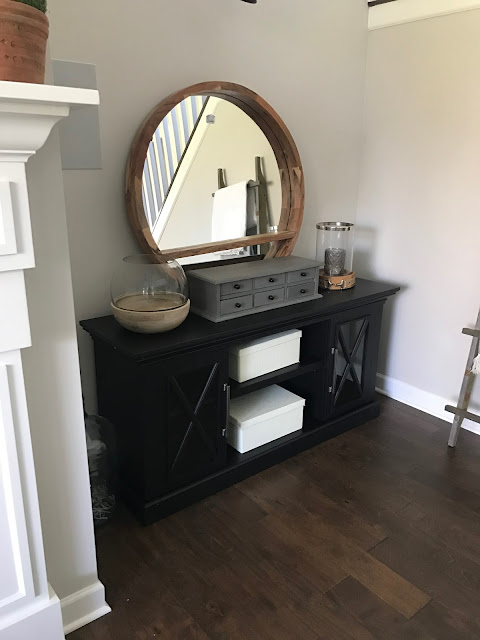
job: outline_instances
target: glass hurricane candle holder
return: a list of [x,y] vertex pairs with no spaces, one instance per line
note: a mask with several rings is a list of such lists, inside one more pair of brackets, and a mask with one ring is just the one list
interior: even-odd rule
[[113,276],[111,283],[111,305],[114,317],[125,328],[138,333],[159,333],[169,331],[179,326],[186,318],[190,309],[190,305],[187,279],[183,268],[174,260],[159,262],[155,255],[136,255],[126,257]]
[[353,224],[344,222],[323,222],[317,224],[317,259],[321,264],[327,276],[339,276],[351,273],[353,269],[353,260],[354,238]]
[[317,224],[317,249],[316,256],[321,265],[319,284],[321,289],[342,290],[355,286],[356,276],[353,270],[354,230],[353,223],[339,222],[322,222]]

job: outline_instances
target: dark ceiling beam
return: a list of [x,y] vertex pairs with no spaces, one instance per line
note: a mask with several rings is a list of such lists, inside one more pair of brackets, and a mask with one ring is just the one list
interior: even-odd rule
[[390,2],[397,1],[395,0],[369,0],[368,5],[371,7]]

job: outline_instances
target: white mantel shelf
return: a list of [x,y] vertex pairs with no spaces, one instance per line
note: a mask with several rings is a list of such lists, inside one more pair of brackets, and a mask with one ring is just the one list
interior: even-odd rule
[[[47,150],[41,165],[43,171],[40,195],[34,179],[32,203],[30,208],[25,163],[44,145],[56,123],[69,115],[71,110],[99,104],[99,93],[94,90],[0,81],[0,297],[5,302],[0,312],[0,524],[0,639],[17,640],[29,637],[41,640],[62,640],[64,636],[63,624],[70,630],[109,611],[104,598],[104,589],[96,577],[95,551],[83,417],[65,212],[57,142],[58,172],[50,162]],[[42,466],[55,465],[56,485],[74,485],[79,502],[71,507],[80,523],[86,523],[81,534],[82,555],[90,558],[88,572],[92,582],[78,594],[67,594],[63,623],[59,600],[48,584],[45,551],[41,528],[37,478],[33,456],[31,424],[37,427],[35,432],[47,435],[42,419],[42,408],[34,405],[29,419],[27,407],[40,392],[42,402],[49,407],[48,415],[58,438],[66,433],[74,448],[72,455],[75,465],[70,464],[70,470],[46,456]],[[69,401],[67,418],[58,397],[63,378],[69,377]],[[30,272],[35,266],[31,219],[37,224],[36,241],[40,267]],[[62,367],[58,378],[54,378],[51,365],[62,347]],[[48,207],[42,191],[48,194],[49,190],[61,195]],[[55,317],[44,320],[42,313],[48,313],[58,301]],[[66,278],[51,292],[56,275]],[[22,355],[22,350],[31,345],[31,332],[35,336],[32,349]],[[30,288],[26,287],[26,273],[34,276]],[[47,387],[43,379],[47,371],[52,383]],[[43,238],[45,234],[53,239],[48,245]],[[52,264],[54,272],[46,274]],[[81,595],[88,591],[89,599]],[[34,358],[26,357],[32,351]]]
[[99,92],[95,90],[48,85],[44,85],[15,82],[0,81],[0,103],[6,103],[40,105],[48,105],[65,106],[73,108],[96,105],[100,104]]
[[[6,224],[10,229],[13,224],[5,219],[7,209],[14,208],[15,228],[11,231],[16,240],[18,251],[5,254],[0,243],[0,272],[31,268],[35,267],[30,220],[30,214],[25,174],[25,164],[45,143],[56,123],[69,116],[71,110],[99,104],[99,92],[94,90],[55,86],[0,81],[0,161],[3,167],[3,173],[0,177],[0,182],[6,181],[10,182],[11,203],[5,203],[2,198],[0,189],[0,239]],[[1,331],[3,327],[0,318],[0,350],[2,342]]]
[[68,116],[71,110],[99,104],[99,92],[94,90],[55,86],[0,81],[0,160],[25,163],[31,155],[43,146],[53,127],[59,120]]

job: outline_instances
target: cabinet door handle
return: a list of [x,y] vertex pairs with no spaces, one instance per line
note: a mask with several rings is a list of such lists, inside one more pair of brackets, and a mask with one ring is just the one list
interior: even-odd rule
[[305,289],[301,289],[300,292],[302,294],[306,294],[307,292],[307,290]]
[[306,277],[307,275],[307,273],[305,272],[301,272],[301,277]]
[[225,422],[225,426],[222,430],[222,436],[226,438],[227,432],[227,428],[229,423],[230,411],[231,392],[231,388],[229,384],[225,383],[224,386],[224,390],[226,394],[226,409]]
[[237,308],[241,308],[242,306],[242,304],[240,303],[236,303],[235,306]]
[[338,351],[337,347],[332,349],[333,359],[333,369],[332,380],[332,384],[330,388],[331,389],[331,393],[333,393],[336,387],[336,358]]
[[272,277],[270,279],[269,277],[269,282],[271,283],[275,283],[276,281],[276,279]]
[[241,289],[241,285],[239,284],[235,284],[234,287],[234,289],[239,290]]
[[275,296],[274,295],[270,295],[269,294],[268,299],[272,301],[275,300]]

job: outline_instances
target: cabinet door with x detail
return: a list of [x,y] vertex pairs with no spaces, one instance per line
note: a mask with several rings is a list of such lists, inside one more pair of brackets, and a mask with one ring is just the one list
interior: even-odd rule
[[172,369],[168,372],[167,449],[167,481],[169,490],[185,485],[213,472],[226,464],[226,435],[228,404],[228,353],[221,350],[215,351],[193,353],[186,357],[175,359]]
[[378,357],[378,345],[383,303],[368,306],[368,313],[363,309],[359,312],[349,312],[340,316],[334,326],[334,330],[332,354],[332,379],[330,389],[333,414],[337,415],[373,401],[375,397],[375,387]]

